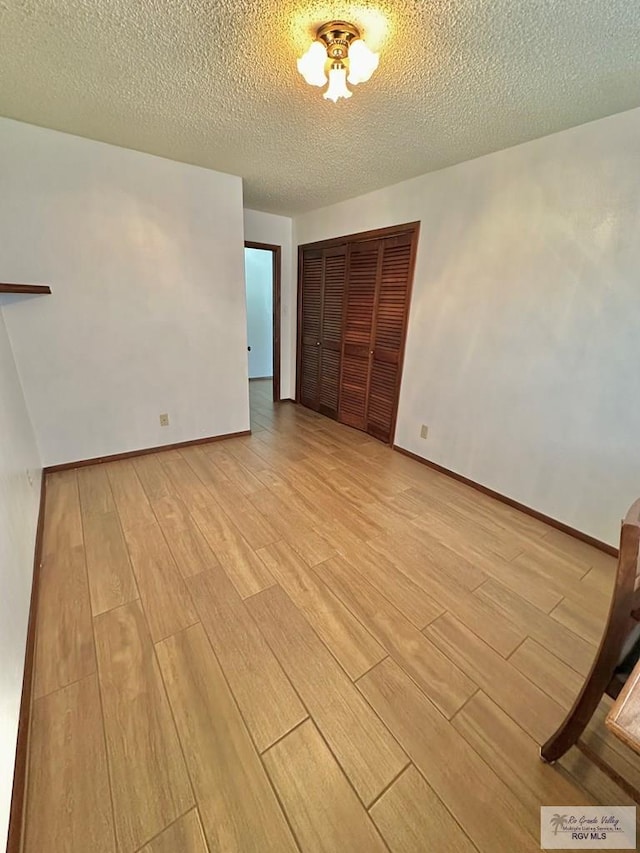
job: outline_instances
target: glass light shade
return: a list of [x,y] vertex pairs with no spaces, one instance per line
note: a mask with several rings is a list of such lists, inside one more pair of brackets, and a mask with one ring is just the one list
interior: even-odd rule
[[353,84],[356,84],[368,81],[378,66],[379,60],[379,55],[370,50],[362,39],[355,39],[350,46],[348,55],[349,63],[349,70],[348,81]]
[[297,68],[308,84],[316,86],[323,86],[327,81],[327,77],[324,69],[327,61],[327,51],[323,44],[318,41],[314,41],[304,55],[297,60]]
[[335,104],[339,98],[350,98],[353,94],[347,89],[346,82],[346,68],[344,67],[332,67],[329,72],[329,85],[323,96],[326,99],[332,100]]

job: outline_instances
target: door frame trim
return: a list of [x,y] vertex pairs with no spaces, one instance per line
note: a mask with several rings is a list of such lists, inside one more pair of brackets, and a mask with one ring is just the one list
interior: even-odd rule
[[[295,402],[300,403],[301,399],[301,343],[302,321],[302,267],[303,251],[313,249],[323,249],[341,245],[396,236],[410,232],[412,236],[412,253],[409,271],[409,284],[404,319],[404,324],[399,363],[400,375],[394,407],[394,413],[389,443],[390,447],[394,445],[400,393],[403,376],[405,351],[409,320],[410,305],[412,296],[421,221],[404,223],[356,233],[298,245],[297,300],[296,359],[296,369]],[[349,255],[347,251],[347,276]]]
[[245,248],[268,251],[272,252],[272,286],[273,290],[272,309],[273,376],[273,401],[278,403],[281,399],[281,269],[282,246],[245,240],[243,244]]

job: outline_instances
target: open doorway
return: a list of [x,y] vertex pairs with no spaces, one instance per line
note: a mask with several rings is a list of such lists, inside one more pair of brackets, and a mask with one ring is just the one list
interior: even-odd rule
[[248,361],[250,389],[252,385],[275,402],[280,401],[280,310],[281,246],[245,241],[245,275],[247,318]]

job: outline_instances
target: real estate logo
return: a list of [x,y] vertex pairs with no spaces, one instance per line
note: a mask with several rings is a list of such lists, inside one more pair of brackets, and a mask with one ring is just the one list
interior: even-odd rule
[[575,849],[625,849],[636,850],[636,806],[541,806],[541,848],[570,850]]

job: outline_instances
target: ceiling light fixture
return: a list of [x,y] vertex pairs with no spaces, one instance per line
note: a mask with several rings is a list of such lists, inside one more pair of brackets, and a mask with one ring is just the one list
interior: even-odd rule
[[307,51],[297,62],[299,72],[310,85],[323,86],[327,81],[327,66],[329,84],[323,98],[336,102],[340,98],[349,98],[353,94],[346,86],[347,81],[353,85],[368,81],[378,66],[379,56],[370,50],[362,39],[359,30],[352,24],[342,21],[332,21],[320,27],[314,40]]

